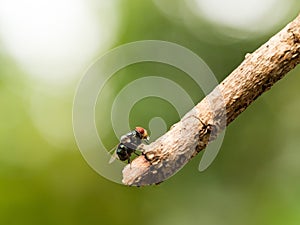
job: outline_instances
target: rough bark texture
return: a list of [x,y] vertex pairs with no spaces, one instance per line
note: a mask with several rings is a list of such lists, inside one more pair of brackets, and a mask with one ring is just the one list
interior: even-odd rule
[[244,61],[220,84],[207,96],[165,134],[154,142],[147,146],[144,146],[145,149],[142,155],[133,160],[132,164],[125,167],[123,171],[123,183],[127,185],[141,186],[160,183],[171,176],[187,163],[190,159],[207,146],[208,142],[216,138],[219,133],[254,101],[260,95],[271,88],[273,84],[279,80],[300,62],[300,15],[261,47],[251,54],[247,54]]

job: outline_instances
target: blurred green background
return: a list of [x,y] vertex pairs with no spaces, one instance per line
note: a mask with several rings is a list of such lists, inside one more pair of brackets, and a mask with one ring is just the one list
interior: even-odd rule
[[[230,225],[277,224],[296,225],[300,224],[300,155],[299,96],[300,68],[295,69],[254,103],[228,127],[222,148],[214,163],[204,172],[197,171],[200,155],[192,160],[187,166],[174,176],[160,185],[142,188],[126,187],[104,179],[92,170],[83,159],[76,145],[72,130],[72,103],[77,84],[91,61],[111,48],[132,41],[152,39],[174,42],[190,49],[205,60],[220,82],[242,61],[246,53],[253,51],[294,18],[299,12],[300,4],[299,0],[263,0],[259,1],[217,0],[115,0],[111,1],[83,0],[40,1],[36,0],[1,0],[0,5],[0,119],[0,224],[7,225],[60,224],[64,225],[95,224],[138,224],[175,225],[179,224]],[[133,79],[155,73],[180,83],[189,93],[195,103],[203,97],[194,87],[192,82],[173,68],[156,63],[144,63],[126,68],[107,88],[113,98],[121,88]],[[158,99],[146,99],[132,109],[130,121],[132,128],[137,124],[147,127],[152,114],[156,116],[155,106],[160,108],[159,116],[164,117],[168,128],[180,118],[168,103]],[[109,123],[101,123],[99,129],[103,130],[103,141],[109,149],[118,143]],[[107,102],[102,107],[105,114],[112,102]]]

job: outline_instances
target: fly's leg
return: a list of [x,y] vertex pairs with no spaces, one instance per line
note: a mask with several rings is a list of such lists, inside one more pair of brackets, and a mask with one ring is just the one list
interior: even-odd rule
[[191,117],[193,117],[198,120],[199,120],[202,125],[203,128],[205,133],[207,134],[211,134],[212,131],[214,127],[212,124],[206,124],[199,118],[194,115],[191,115],[189,116],[183,120],[183,121]]
[[132,168],[131,165],[131,161],[130,156],[127,161],[128,163],[129,165],[130,163],[130,170]]

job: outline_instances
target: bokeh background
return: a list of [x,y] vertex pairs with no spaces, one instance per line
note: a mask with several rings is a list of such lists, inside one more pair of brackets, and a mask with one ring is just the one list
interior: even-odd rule
[[[170,179],[160,185],[143,188],[127,187],[106,180],[93,171],[83,159],[76,145],[72,130],[72,103],[77,84],[92,61],[110,49],[124,43],[140,40],[150,39],[170,41],[189,48],[205,60],[220,82],[242,61],[246,53],[253,51],[294,18],[299,12],[300,4],[298,0],[142,0],[24,0],[0,0],[0,206],[0,224],[7,225],[59,224],[63,225],[100,224],[139,224],[174,225],[189,224],[218,225],[277,224],[296,225],[300,223],[300,134],[299,117],[300,107],[299,98],[300,68],[295,69],[254,103],[228,127],[222,148],[214,163],[204,172],[197,171],[200,155],[192,160],[187,166]],[[144,63],[128,67],[112,80],[107,89],[112,99],[124,85],[134,79],[154,73],[172,79],[182,85],[196,103],[203,97],[198,90],[193,90],[194,84],[176,69],[156,63]],[[134,107],[129,122],[133,128],[137,123],[147,128],[152,115],[165,118],[167,129],[179,119],[174,108],[161,99],[146,98]],[[99,123],[98,129],[103,131],[103,141],[111,149],[118,141],[109,123]],[[107,102],[97,108],[107,114],[107,109],[111,102]]]

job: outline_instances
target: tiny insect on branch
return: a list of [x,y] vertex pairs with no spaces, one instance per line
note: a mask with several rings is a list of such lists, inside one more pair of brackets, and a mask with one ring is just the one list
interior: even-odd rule
[[148,144],[149,137],[146,129],[145,129],[141,127],[136,127],[134,130],[124,135],[120,138],[120,142],[117,146],[116,150],[115,151],[112,155],[110,160],[109,163],[111,163],[117,158],[122,161],[128,161],[128,163],[131,163],[131,157],[132,153],[138,155],[136,152],[141,144],[143,140],[144,141]]
[[[300,62],[300,14],[298,17],[253,53],[247,54],[243,62],[220,84],[188,113],[184,118],[184,126],[182,126],[183,120],[172,126],[169,131],[154,142],[145,147],[143,154],[132,161],[131,166],[127,165],[123,170],[123,183],[127,185],[141,186],[159,183],[167,179],[175,173],[200,151],[204,149],[213,135],[213,139],[225,128],[219,125],[218,117],[212,115],[209,104],[218,94],[215,94],[221,92],[226,108],[227,126],[258,97],[263,93],[271,88],[273,84],[277,82]],[[217,104],[214,108],[216,116],[218,114],[218,110],[222,111]],[[186,135],[182,136],[182,132],[186,132]]]

